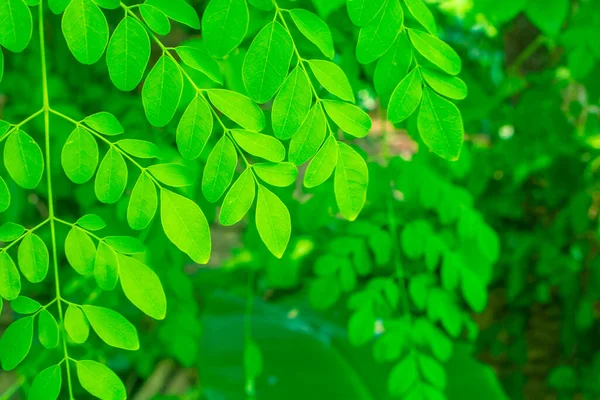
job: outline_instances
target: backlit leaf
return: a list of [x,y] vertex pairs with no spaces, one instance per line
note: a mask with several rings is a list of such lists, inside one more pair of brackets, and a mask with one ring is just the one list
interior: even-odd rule
[[80,274],[86,276],[92,274],[94,267],[94,263],[96,248],[90,236],[83,230],[77,227],[73,227],[67,235],[65,242],[65,254],[70,265]]
[[248,29],[249,21],[249,14],[248,7],[245,0],[210,0],[202,16],[202,29],[203,35],[208,50],[214,57],[223,57],[239,46],[245,36]]
[[199,156],[207,143],[213,128],[213,120],[210,108],[206,101],[201,97],[195,96],[186,109],[177,127],[176,134],[176,139],[178,150],[185,159],[192,160]]
[[373,20],[383,7],[385,3],[385,0],[346,0],[348,14],[353,24],[359,26],[363,26],[367,24]]
[[281,162],[285,157],[285,146],[275,138],[271,136],[260,133],[237,129],[231,131],[231,132],[236,143],[244,150],[250,154],[274,162]]
[[265,126],[265,118],[261,109],[249,98],[243,95],[233,91],[221,89],[213,89],[208,91],[209,99],[215,107],[229,118],[245,129],[258,132],[262,130]]
[[190,174],[191,172],[182,165],[174,163],[167,163],[163,164],[156,164],[148,167],[148,171],[160,182],[166,185],[174,187],[179,187],[190,186],[192,182]]
[[289,12],[292,19],[302,34],[319,48],[324,55],[329,59],[333,59],[334,53],[334,46],[332,36],[329,27],[321,18],[309,11],[302,9],[292,9]]
[[388,107],[388,117],[391,122],[395,124],[403,121],[413,114],[420,103],[423,96],[423,84],[420,72],[418,68],[414,68],[398,85],[394,90],[391,96]]
[[4,164],[11,178],[20,186],[26,189],[33,189],[39,184],[44,170],[44,161],[40,147],[28,134],[18,128],[17,130],[9,135],[6,141],[4,149]]
[[289,149],[289,161],[297,165],[301,165],[310,159],[318,150],[325,137],[326,131],[326,118],[320,104],[315,104],[311,109],[303,124],[298,131],[292,138]]
[[258,189],[258,197],[256,209],[256,217],[255,217],[257,229],[261,238],[271,253],[278,258],[282,257],[288,244],[291,233],[291,221],[289,212],[286,206],[278,197],[263,186],[259,184]]
[[69,136],[62,150],[61,157],[61,164],[68,178],[76,184],[82,184],[90,180],[94,174],[98,165],[99,154],[97,142],[91,134],[85,129],[81,127],[76,127]]
[[412,46],[406,33],[399,34],[391,48],[378,60],[375,70],[373,80],[375,88],[384,106],[386,106],[394,89],[397,85],[406,75],[412,61]]
[[311,161],[306,170],[304,177],[304,186],[308,188],[315,187],[325,182],[331,175],[336,167],[338,155],[338,148],[337,141],[333,136],[329,136],[325,141],[323,145]]
[[319,82],[328,92],[344,100],[354,103],[355,99],[353,90],[343,70],[337,65],[332,62],[323,60],[309,60],[308,63],[312,71]]
[[460,112],[454,104],[442,98],[431,90],[426,88],[423,93],[423,98],[417,121],[418,130],[425,144],[435,153],[444,158],[451,160],[457,160],[459,156],[464,138],[464,131],[462,119]]
[[56,400],[59,396],[62,384],[62,375],[60,365],[54,365],[45,369],[38,374],[33,381],[28,396],[28,400]]
[[360,31],[356,48],[356,56],[358,61],[363,64],[368,64],[376,60],[391,48],[403,25],[403,11],[398,0],[388,0],[382,11],[377,15],[375,19],[363,27]]
[[45,348],[50,349],[56,348],[58,346],[59,338],[59,329],[56,320],[52,314],[46,309],[45,309],[40,312],[38,319],[38,337],[40,342]]
[[271,163],[259,163],[252,166],[257,176],[267,183],[274,186],[281,187],[285,187],[294,183],[298,175],[298,170],[296,166],[289,162],[276,162]]
[[228,226],[233,225],[241,220],[248,212],[254,200],[256,191],[255,180],[251,169],[247,168],[238,178],[233,184],[227,193],[224,199],[219,216],[219,222],[223,225]]
[[165,318],[167,306],[165,294],[160,281],[155,272],[147,266],[134,258],[120,254],[118,256],[120,280],[123,291],[128,299],[139,309],[146,314],[154,319],[161,320]]
[[0,3],[0,29],[0,45],[13,52],[17,53],[23,51],[28,45],[32,36],[32,17],[29,7],[21,0],[5,0]]
[[109,35],[107,21],[104,14],[96,4],[91,0],[71,0],[63,15],[62,22],[62,31],[68,46],[75,58],[80,62],[84,64],[92,64],[98,61],[104,52],[105,47],[107,46]]
[[408,29],[409,36],[412,43],[415,48],[420,54],[445,72],[451,75],[457,75],[461,70],[462,66],[462,62],[456,51],[447,44],[438,38],[420,30]]
[[424,68],[421,71],[425,82],[434,90],[438,93],[449,98],[459,100],[466,98],[468,90],[467,89],[467,84],[459,78],[455,76],[450,76]]
[[105,135],[112,136],[121,134],[125,131],[122,126],[116,117],[111,113],[102,111],[89,116],[82,121],[87,124],[91,128],[96,131]]
[[27,280],[33,283],[37,283],[43,281],[47,274],[49,266],[49,255],[48,250],[43,240],[38,236],[33,233],[28,233],[22,240],[18,249],[18,262],[20,270]]
[[168,124],[173,117],[178,106],[183,90],[183,77],[180,69],[177,63],[164,54],[156,63],[148,75],[144,83],[142,91],[142,100],[146,116],[148,120],[153,126],[162,127]]
[[372,123],[368,114],[355,105],[339,101],[331,100],[323,100],[324,107],[329,117],[345,132],[356,137],[363,137],[367,135],[371,128]]
[[124,192],[128,178],[128,171],[127,166],[120,152],[113,147],[111,147],[104,157],[99,167],[96,175],[94,188],[96,196],[101,203],[112,204],[118,201]]
[[104,242],[100,242],[96,254],[94,264],[94,275],[96,282],[101,289],[109,291],[114,289],[118,280],[118,266],[117,255],[113,249]]
[[107,308],[90,305],[82,305],[82,309],[93,329],[104,342],[110,346],[128,350],[139,350],[139,340],[136,328],[126,319],[119,313]]
[[104,365],[95,361],[87,360],[80,360],[76,362],[76,369],[78,378],[81,385],[85,390],[94,396],[102,400],[124,400],[128,397],[125,387],[120,379],[114,372]]
[[66,311],[64,318],[64,327],[70,338],[76,343],[81,344],[88,340],[89,334],[89,324],[82,310],[77,306],[73,305],[69,305]]
[[76,224],[89,231],[95,231],[103,229],[106,225],[103,219],[97,215],[93,214],[87,214],[77,220]]
[[435,35],[437,34],[437,30],[434,17],[423,0],[404,0],[404,2],[410,12],[413,16],[430,34]]
[[160,35],[167,35],[170,31],[171,26],[166,14],[157,8],[153,6],[146,4],[141,4],[139,7],[140,13],[142,17],[150,29],[156,33]]
[[21,285],[20,276],[16,266],[10,255],[3,250],[0,254],[0,296],[5,299],[10,301],[18,297],[21,290]]
[[19,296],[11,302],[11,306],[12,310],[20,314],[33,314],[41,308],[41,304],[38,302],[28,297],[23,296]]
[[9,371],[15,368],[22,362],[29,352],[31,347],[33,336],[33,317],[29,316],[17,320],[7,327],[0,339],[0,360],[5,371]]
[[273,102],[271,115],[274,135],[281,140],[289,139],[296,133],[304,121],[310,109],[312,98],[312,93],[310,87],[310,83],[306,74],[301,67],[296,67],[288,76]]
[[146,4],[153,6],[165,13],[169,18],[195,29],[200,29],[200,21],[196,12],[190,4],[184,0],[146,0]]
[[126,16],[119,24],[114,31],[108,44],[106,58],[109,74],[112,81],[119,90],[128,91],[135,89],[140,82],[146,69],[150,56],[150,41],[147,33],[143,26],[134,17]]
[[116,143],[122,150],[131,155],[135,157],[144,159],[149,158],[161,158],[162,154],[161,150],[153,143],[148,141],[135,139],[124,139],[117,142]]
[[214,202],[218,201],[230,184],[233,178],[237,164],[237,154],[234,146],[228,136],[224,135],[217,143],[209,155],[203,172],[202,183],[202,191],[206,199],[210,202]]
[[343,143],[338,143],[338,157],[334,180],[334,188],[336,200],[341,213],[348,220],[353,221],[361,211],[366,199],[366,195],[368,180],[368,172],[366,164],[362,157],[353,149],[349,146]]
[[127,210],[127,221],[132,229],[139,230],[146,228],[154,217],[158,206],[158,198],[155,185],[149,177],[145,173],[141,173],[132,191]]
[[0,176],[0,212],[3,212],[7,210],[10,205],[11,199],[11,195],[7,185],[4,179]]
[[205,48],[204,44],[202,42],[194,41],[193,45],[179,46],[175,49],[178,55],[185,64],[203,73],[215,82],[222,84],[222,75],[219,64],[215,61]]

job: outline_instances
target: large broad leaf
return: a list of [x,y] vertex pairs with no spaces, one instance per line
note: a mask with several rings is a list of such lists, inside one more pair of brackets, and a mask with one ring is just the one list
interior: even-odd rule
[[67,7],[63,15],[62,22],[62,31],[68,46],[72,53],[78,61],[84,64],[92,64],[98,61],[102,55],[107,44],[109,34],[107,21],[101,9],[91,0],[72,0]]
[[223,57],[236,48],[237,48],[244,38],[248,29],[249,21],[249,14],[248,7],[245,0],[210,0],[202,16],[202,28],[203,36],[206,42],[207,48],[214,57]]
[[16,130],[7,138],[4,150],[4,164],[11,178],[20,186],[26,189],[34,189],[39,183],[43,173],[44,165],[44,161],[40,147],[28,134],[21,130]]
[[183,77],[180,68],[177,63],[164,54],[157,62],[148,75],[145,81],[142,91],[142,99],[145,112],[147,118],[150,123],[155,126],[160,127],[167,125],[172,119],[179,104],[183,89]]
[[276,257],[281,258],[289,242],[291,231],[291,221],[289,212],[286,206],[278,197],[263,186],[259,184],[258,191],[258,196],[256,210],[256,224],[260,237],[267,247]]
[[304,121],[310,109],[312,98],[312,94],[309,80],[304,71],[301,67],[296,67],[289,75],[282,87],[274,99],[271,114],[273,131],[276,137],[282,140],[291,138],[298,130]]
[[362,209],[365,201],[368,181],[368,172],[366,164],[363,158],[353,149],[349,146],[343,143],[338,143],[338,158],[334,180],[334,188],[336,200],[341,213],[345,218],[352,221],[356,218]]
[[30,10],[23,0],[5,0],[0,3],[0,45],[13,52],[21,52],[27,47],[31,39],[32,33],[32,18]]
[[388,0],[386,5],[380,14],[371,22],[360,30],[356,50],[357,60],[363,64],[367,64],[376,60],[391,48],[398,34],[401,30],[403,23],[403,11],[398,0]]
[[250,46],[245,57],[242,69],[242,75],[245,86],[250,96],[257,102],[262,104],[270,100],[281,86],[286,78],[293,53],[293,41],[287,30],[278,21],[273,21],[265,26],[257,35]]

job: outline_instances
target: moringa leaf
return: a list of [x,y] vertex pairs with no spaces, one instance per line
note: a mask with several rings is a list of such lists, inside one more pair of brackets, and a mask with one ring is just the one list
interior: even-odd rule
[[375,70],[373,78],[375,89],[380,98],[383,106],[387,106],[391,95],[398,83],[405,77],[412,62],[412,46],[406,33],[402,32],[397,36],[396,40],[392,46],[378,61]]
[[45,243],[40,237],[33,233],[27,233],[19,245],[17,256],[19,267],[24,277],[29,281],[33,283],[38,283],[44,280],[48,272],[49,266],[49,253]]
[[100,230],[106,227],[106,224],[102,218],[97,215],[93,214],[87,214],[77,220],[76,224],[88,231],[95,231]]
[[121,134],[125,131],[122,126],[116,117],[112,114],[108,112],[99,112],[85,118],[83,121],[91,128],[96,131],[105,135],[112,136]]
[[9,135],[6,141],[4,149],[4,164],[11,178],[20,186],[25,189],[32,189],[36,188],[40,181],[44,170],[44,161],[40,147],[27,133],[18,129]]
[[333,59],[335,53],[332,35],[328,25],[319,17],[310,11],[298,8],[296,9],[289,10],[289,14],[301,33],[309,40],[316,45],[327,58]]
[[170,22],[165,13],[153,6],[146,4],[140,4],[139,9],[142,17],[150,29],[156,33],[160,35],[167,35],[170,31],[171,27]]
[[404,0],[404,2],[409,11],[413,16],[429,33],[433,35],[437,35],[437,30],[435,20],[431,12],[423,1],[424,0]]
[[459,78],[455,76],[449,76],[426,68],[422,68],[421,71],[424,79],[427,84],[438,93],[451,99],[460,100],[466,98],[468,92],[467,85]]
[[204,11],[202,18],[202,27],[203,37],[206,42],[207,49],[213,56],[221,58],[224,57],[239,46],[246,35],[249,23],[249,14],[248,7],[245,0],[210,0]]
[[176,21],[186,25],[194,29],[200,29],[200,21],[196,12],[190,4],[184,0],[146,0],[146,4],[153,6],[160,10],[170,18]]
[[148,75],[144,83],[142,90],[142,100],[146,116],[151,125],[158,127],[162,127],[168,124],[172,119],[179,104],[183,89],[183,77],[180,68],[176,62],[165,54],[156,63]]
[[250,154],[257,157],[263,158],[269,161],[276,162],[282,161],[285,157],[285,148],[282,143],[272,136],[240,129],[233,129],[231,133],[236,143],[244,150]]
[[298,130],[306,118],[309,112],[312,100],[312,94],[309,81],[303,69],[298,66],[289,74],[283,85],[274,99],[271,113],[273,130],[274,134],[278,139],[285,140],[291,138]]
[[163,164],[159,164],[151,165],[147,170],[160,182],[166,185],[174,187],[183,187],[192,185],[192,181],[190,176],[190,171],[182,165],[174,163],[167,163]]
[[415,48],[420,54],[438,67],[443,71],[451,75],[456,75],[461,72],[462,62],[456,51],[447,44],[436,37],[422,31],[414,29],[408,29],[409,36],[412,43]]
[[38,338],[41,344],[47,349],[52,349],[57,347],[59,340],[59,328],[55,318],[47,309],[43,309],[39,314],[38,319]]
[[304,186],[308,188],[315,187],[325,182],[331,175],[336,167],[338,156],[338,148],[337,141],[333,136],[329,136],[325,141],[323,145],[311,161],[306,170],[304,177]]
[[199,157],[210,137],[213,127],[213,120],[210,107],[202,96],[195,96],[186,109],[177,127],[176,134],[176,140],[178,149],[184,159],[191,160],[195,159]]
[[98,246],[94,263],[94,277],[99,287],[103,290],[109,291],[115,289],[118,279],[118,269],[119,269],[116,252],[107,244],[103,241],[101,241]]
[[259,163],[252,166],[255,172],[262,180],[271,185],[279,187],[284,187],[289,186],[294,183],[298,175],[298,170],[296,166],[289,162],[273,162],[269,163]]
[[108,26],[106,18],[101,9],[91,0],[71,0],[71,1],[64,12],[62,20],[62,31],[68,46],[71,52],[78,61],[83,64],[93,64],[98,61],[104,52],[108,42],[109,36]]
[[144,159],[151,158],[162,158],[162,153],[160,149],[153,143],[148,141],[136,139],[124,139],[117,142],[116,143],[122,150],[131,155],[135,157]]
[[390,121],[395,124],[403,121],[413,114],[420,103],[423,96],[423,84],[419,68],[414,68],[398,85],[394,90],[390,98],[388,109],[388,117]]
[[95,361],[87,360],[80,360],[76,362],[76,369],[78,378],[81,385],[85,390],[94,396],[102,400],[124,400],[128,397],[125,387],[120,379],[114,372],[104,365]]
[[14,369],[23,361],[30,351],[33,337],[33,326],[34,320],[33,316],[28,316],[17,320],[8,326],[0,339],[0,359],[2,367],[6,372]]
[[102,239],[107,244],[114,250],[120,253],[125,254],[130,254],[143,253],[145,250],[144,244],[138,239],[134,237],[128,236],[107,236]]
[[376,18],[361,29],[358,38],[356,49],[356,56],[358,61],[363,64],[368,64],[375,61],[384,54],[391,48],[403,25],[403,12],[399,0],[388,0],[386,4]]
[[223,201],[219,216],[219,222],[225,226],[230,226],[235,224],[241,220],[248,212],[254,200],[256,191],[255,180],[251,169],[247,167],[233,184],[227,193]]
[[119,313],[113,310],[107,308],[90,305],[83,305],[81,307],[90,324],[94,330],[103,341],[110,346],[127,350],[135,351],[139,349],[139,340],[136,328],[126,319]]
[[154,271],[140,261],[126,255],[118,254],[119,273],[121,285],[123,291],[130,302],[147,315],[157,320],[161,320],[165,318],[167,305],[164,291],[160,280]]
[[128,178],[128,171],[127,166],[120,152],[113,147],[111,147],[104,157],[98,169],[95,180],[94,188],[96,196],[100,202],[108,204],[116,203],[121,197],[124,192]]
[[132,191],[127,210],[127,220],[130,227],[135,230],[141,230],[146,228],[150,223],[154,217],[158,206],[158,198],[155,185],[151,179],[145,173],[141,173]]
[[8,187],[4,179],[0,176],[0,213],[5,211],[9,208],[11,201],[11,195]]
[[353,149],[349,146],[343,143],[338,143],[338,157],[334,180],[334,189],[336,200],[342,216],[351,221],[355,220],[362,209],[366,199],[366,194],[368,182],[368,172],[366,164],[362,157]]
[[94,268],[94,261],[96,252],[96,248],[91,238],[85,231],[78,227],[74,226],[69,232],[65,240],[65,254],[69,263],[75,271],[82,275],[87,276],[92,275]]
[[219,65],[208,52],[202,42],[194,41],[193,45],[179,46],[175,49],[180,58],[186,65],[203,73],[215,82],[221,84],[223,83],[221,70]]
[[82,310],[77,305],[70,304],[67,309],[64,318],[64,328],[74,342],[80,344],[86,342],[89,336],[89,324]]
[[0,297],[1,297],[9,301],[14,300],[20,294],[21,288],[21,282],[19,273],[15,264],[10,255],[3,250],[0,254]]
[[355,99],[353,90],[343,70],[337,65],[332,62],[323,60],[308,60],[308,63],[314,75],[319,82],[327,91],[343,100],[354,103]]
[[233,91],[222,89],[212,89],[208,91],[209,99],[215,107],[229,118],[245,129],[258,132],[263,130],[266,123],[263,111],[248,97]]
[[5,0],[0,3],[0,30],[0,45],[13,52],[18,53],[23,51],[28,45],[32,36],[32,18],[30,10],[23,0]]
[[258,184],[258,195],[255,220],[257,229],[261,238],[271,253],[278,258],[282,257],[289,242],[291,231],[291,221],[289,212],[286,206],[278,197],[263,186]]
[[323,100],[323,105],[328,115],[338,126],[343,131],[353,136],[361,138],[367,135],[371,129],[372,123],[368,114],[355,105],[335,100]]
[[32,314],[41,309],[41,304],[38,302],[28,297],[23,296],[19,296],[11,302],[11,306],[12,310],[20,314]]
[[238,160],[235,148],[228,136],[224,135],[217,143],[209,155],[204,170],[202,180],[202,191],[206,199],[210,202],[217,202],[230,185],[234,175]]
[[11,222],[6,222],[0,226],[0,242],[10,242],[15,240],[19,238],[24,233],[26,229],[22,225]]
[[353,24],[361,27],[366,25],[373,20],[376,16],[381,11],[387,0],[346,0],[348,14]]
[[45,369],[38,374],[33,381],[28,396],[28,400],[56,400],[59,396],[62,384],[62,377],[60,365],[54,365]]
[[326,118],[321,105],[317,103],[311,109],[303,124],[298,131],[292,138],[289,148],[289,161],[299,166],[309,160],[319,149],[325,137],[327,126]]
[[98,165],[99,157],[98,144],[92,135],[85,129],[78,126],[72,131],[63,147],[61,154],[61,163],[67,177],[73,182],[77,184],[82,184],[90,180],[96,171]]

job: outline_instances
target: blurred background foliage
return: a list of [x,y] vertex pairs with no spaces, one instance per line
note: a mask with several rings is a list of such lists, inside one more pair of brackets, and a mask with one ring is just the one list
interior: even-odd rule
[[[371,134],[358,142],[368,160],[371,180],[366,206],[355,223],[338,218],[331,181],[313,190],[291,187],[276,191],[291,211],[294,229],[288,250],[280,261],[268,253],[252,224],[226,228],[213,223],[213,256],[208,266],[196,266],[169,244],[158,226],[143,231],[140,238],[148,245],[148,261],[161,277],[170,307],[165,321],[157,322],[143,316],[116,292],[103,292],[72,271],[65,293],[81,302],[99,302],[117,309],[139,328],[142,351],[126,353],[89,341],[77,351],[105,362],[122,377],[133,399],[392,399],[600,399],[600,356],[599,333],[600,267],[597,226],[598,204],[600,65],[600,2],[593,0],[430,0],[442,36],[463,58],[463,78],[469,86],[469,97],[458,104],[465,121],[466,143],[459,160],[452,164],[429,154],[418,138],[415,115],[398,127],[388,124],[371,83],[375,65],[358,65],[354,53],[358,30],[350,23],[343,0],[301,0],[302,6],[316,11],[331,27],[337,52],[335,62],[342,66],[374,122]],[[147,125],[138,93],[125,94],[111,87],[104,62],[87,67],[74,62],[60,34],[60,18],[50,14],[47,35],[50,95],[56,108],[82,117],[103,108],[118,116],[131,138],[144,138],[159,144],[168,160],[184,163],[196,174],[187,193],[198,201],[210,221],[215,221],[216,209],[200,193],[202,162],[184,162],[174,148],[174,124],[160,129]],[[1,119],[21,120],[40,106],[39,48],[34,40],[28,51],[6,58],[5,75],[0,86]],[[126,228],[126,197],[114,208],[101,207],[94,199],[91,183],[74,188],[65,178],[53,184],[60,214],[72,218],[89,213],[99,214],[115,232]],[[45,355],[38,344],[17,373],[0,373],[0,399],[26,398],[27,390]],[[31,223],[48,211],[35,193],[26,193],[13,184],[10,188],[15,200],[0,218]],[[231,88],[244,93],[240,72],[247,42],[220,65]],[[59,120],[52,120],[55,154],[59,152],[71,128]],[[194,38],[188,29],[177,24],[164,41],[171,46]],[[49,284],[25,286],[23,292],[43,301],[52,292]],[[253,8],[249,38],[253,37],[268,16]],[[407,364],[415,355],[429,362],[415,378]],[[15,316],[7,305],[1,314],[0,325],[5,328]],[[203,88],[214,84],[198,71],[188,70]],[[307,55],[318,50],[298,35],[298,41]],[[404,383],[423,380],[409,397]],[[110,23],[118,22],[121,11],[106,12]],[[430,373],[445,384],[431,389]],[[473,274],[483,278],[488,287],[474,284]],[[190,1],[198,11],[204,9],[204,1]],[[58,157],[50,168],[61,174]],[[40,134],[44,127],[32,125],[31,132]]]

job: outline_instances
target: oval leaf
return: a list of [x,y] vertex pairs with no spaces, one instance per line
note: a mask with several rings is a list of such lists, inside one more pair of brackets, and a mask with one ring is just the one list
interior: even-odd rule
[[139,309],[147,315],[155,319],[160,320],[165,319],[167,305],[164,290],[156,273],[147,266],[134,258],[120,254],[118,256],[120,280],[123,291],[128,299]]
[[11,178],[20,186],[25,189],[34,189],[40,183],[44,168],[44,161],[41,150],[37,143],[28,134],[18,128],[17,130],[8,136],[4,149],[4,164]]
[[204,170],[202,180],[202,191],[206,199],[210,202],[217,202],[231,183],[237,164],[237,154],[234,145],[225,134],[217,143],[209,155]]
[[286,206],[278,197],[263,186],[259,184],[258,189],[258,197],[256,209],[256,226],[260,236],[270,252],[278,258],[282,257],[289,242],[291,231],[291,221],[289,212]]
[[310,109],[312,98],[312,94],[309,80],[304,71],[301,67],[296,67],[289,75],[274,100],[271,114],[273,131],[276,138],[283,140],[291,138],[298,130],[306,118]]
[[418,130],[424,142],[433,152],[446,159],[451,160],[458,160],[464,138],[464,131],[462,119],[460,112],[454,104],[438,95],[430,89],[426,88],[423,93],[423,99],[419,113],[417,123]]
[[120,152],[113,147],[111,147],[106,154],[101,163],[96,176],[94,188],[96,196],[101,203],[112,204],[118,201],[124,192],[127,183],[128,175],[128,171],[127,166]]
[[33,233],[28,233],[22,240],[19,246],[17,256],[19,267],[21,271],[27,280],[33,283],[38,283],[44,280],[47,274],[49,267],[49,252],[43,240],[38,236]]
[[241,220],[247,213],[252,205],[255,197],[255,180],[251,169],[247,168],[234,183],[224,198],[219,217],[219,220],[222,225],[228,226],[233,225]]
[[151,179],[145,173],[141,173],[132,191],[127,210],[127,220],[131,228],[137,230],[141,230],[145,228],[149,225],[155,214],[158,206],[158,198],[155,185]]
[[142,90],[142,100],[146,116],[148,120],[153,126],[162,127],[168,124],[172,119],[179,104],[183,89],[183,77],[180,68],[177,63],[167,56],[163,55],[154,66],[148,75],[144,83]]
[[334,190],[337,203],[341,213],[345,218],[351,221],[355,220],[362,209],[366,199],[366,194],[368,182],[368,172],[366,164],[362,157],[353,149],[349,146],[343,143],[338,143],[338,157],[334,180]]
[[104,342],[110,346],[134,351],[139,349],[139,340],[136,328],[126,319],[119,313],[107,308],[90,305],[82,305],[82,309],[93,329]]
[[75,58],[80,62],[84,64],[92,64],[98,61],[102,55],[108,42],[109,34],[107,21],[104,14],[96,4],[90,0],[71,0],[63,15],[62,22],[62,31],[68,46]]
[[97,142],[91,134],[85,129],[81,127],[76,127],[69,136],[62,150],[61,157],[61,164],[68,178],[73,182],[77,184],[82,184],[90,180],[95,172],[98,165],[99,154]]

